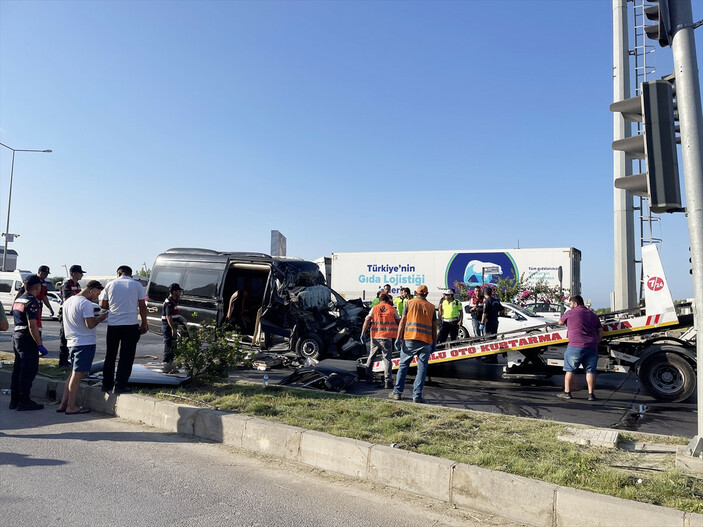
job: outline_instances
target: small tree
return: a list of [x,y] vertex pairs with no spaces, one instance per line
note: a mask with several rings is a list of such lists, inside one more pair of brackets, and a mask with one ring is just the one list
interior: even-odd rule
[[230,370],[236,367],[238,363],[247,361],[247,353],[242,350],[239,335],[232,331],[223,327],[218,327],[213,320],[193,329],[188,334],[184,331],[177,339],[174,351],[175,361],[178,367],[185,369],[188,375],[194,380],[207,380],[227,377]]
[[[495,297],[501,301],[516,303],[523,306],[531,302],[545,302],[551,304],[561,304],[569,295],[569,289],[561,289],[557,286],[551,286],[542,278],[530,283],[534,274],[527,276],[523,273],[520,277],[505,279],[499,277],[496,284],[484,284],[481,288],[482,292],[487,287],[493,288]],[[475,285],[467,284],[463,282],[454,282],[460,300],[467,301],[474,297],[474,290]]]

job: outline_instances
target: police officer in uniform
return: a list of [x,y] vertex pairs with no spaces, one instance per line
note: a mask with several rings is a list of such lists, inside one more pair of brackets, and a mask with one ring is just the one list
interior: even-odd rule
[[442,343],[446,341],[448,336],[451,341],[457,340],[458,334],[458,330],[462,323],[463,316],[461,302],[454,298],[454,290],[450,289],[445,292],[444,298],[440,303],[438,307],[441,320],[440,328],[437,337],[437,343]]
[[[63,283],[61,287],[61,293],[62,301],[64,302],[69,298],[81,292],[81,288],[79,281],[84,276],[85,272],[80,265],[72,265],[70,268],[70,279]],[[69,350],[64,332],[63,324],[60,324],[59,334],[60,340],[59,363],[59,367],[70,367],[71,365],[69,359]]]
[[20,411],[37,410],[43,409],[43,405],[32,401],[30,397],[32,384],[38,370],[39,355],[47,355],[47,350],[43,345],[38,323],[41,314],[39,302],[36,297],[42,291],[43,281],[38,275],[32,275],[25,280],[24,287],[25,293],[15,299],[12,308],[14,320],[13,346],[15,358],[12,375],[11,386],[11,399],[9,408]]
[[164,372],[168,373],[176,369],[172,364],[174,357],[174,341],[178,338],[177,325],[182,320],[178,312],[178,301],[180,298],[183,290],[178,283],[172,283],[169,288],[169,295],[164,302],[162,308],[162,333],[164,340],[164,347],[163,362],[165,363]]

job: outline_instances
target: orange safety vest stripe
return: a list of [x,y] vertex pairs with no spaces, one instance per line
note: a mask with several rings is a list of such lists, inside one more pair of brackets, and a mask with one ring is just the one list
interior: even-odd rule
[[398,324],[396,320],[395,309],[394,307],[386,303],[379,303],[372,308],[372,322],[370,328],[371,337],[379,339],[382,338],[390,338],[395,339],[397,335]]
[[429,302],[420,298],[416,298],[409,301],[407,309],[406,322],[403,338],[407,340],[418,340],[429,344],[433,344],[433,334],[432,330],[433,326],[434,306]]

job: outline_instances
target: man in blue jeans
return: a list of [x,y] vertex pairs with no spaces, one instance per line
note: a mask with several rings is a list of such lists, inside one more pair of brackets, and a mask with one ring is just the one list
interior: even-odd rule
[[390,399],[401,400],[408,368],[414,357],[417,356],[417,370],[412,395],[414,403],[425,403],[422,393],[430,354],[436,349],[437,335],[435,310],[433,305],[425,299],[429,291],[426,285],[420,285],[417,289],[415,298],[409,301],[407,309],[403,314],[398,330],[398,336],[395,346],[400,352],[400,362],[395,385],[393,390],[389,395]]
[[586,379],[588,387],[588,400],[593,401],[597,400],[594,392],[598,357],[598,346],[602,338],[603,330],[600,320],[591,310],[585,307],[583,299],[580,295],[570,297],[570,310],[566,311],[559,321],[559,325],[567,325],[567,337],[569,342],[564,357],[565,385],[563,393],[558,394],[559,398],[572,399],[571,388],[575,373],[582,364],[586,373]]

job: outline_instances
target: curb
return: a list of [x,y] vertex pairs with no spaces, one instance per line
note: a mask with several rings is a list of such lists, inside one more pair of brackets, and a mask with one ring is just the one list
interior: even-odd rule
[[[212,441],[266,455],[300,463],[311,467],[352,477],[443,501],[460,508],[479,511],[536,527],[599,527],[605,525],[625,525],[687,527],[703,527],[703,515],[584,491],[417,453],[240,415],[169,402],[135,394],[121,395],[107,394],[95,387],[81,386],[80,398],[83,405],[96,411],[134,421],[172,432]],[[45,399],[60,399],[65,383],[37,376],[33,385],[32,396]],[[8,372],[0,371],[0,387],[9,387],[10,379]]]

